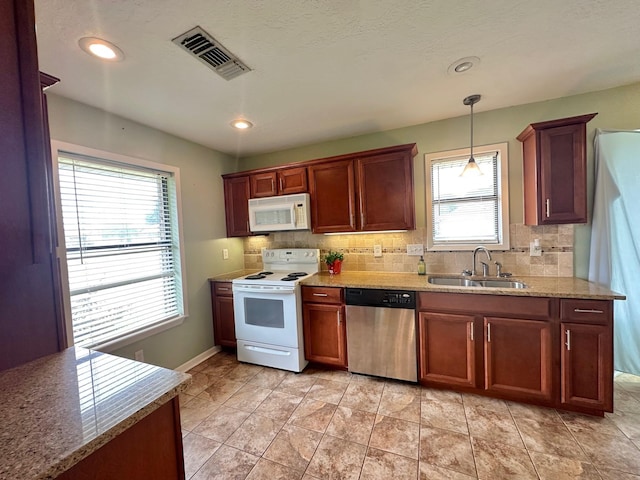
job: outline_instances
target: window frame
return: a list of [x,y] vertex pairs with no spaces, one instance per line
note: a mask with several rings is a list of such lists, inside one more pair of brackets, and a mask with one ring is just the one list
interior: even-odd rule
[[[492,152],[498,152],[498,200],[499,204],[498,213],[499,234],[501,241],[497,243],[483,244],[488,250],[497,251],[505,251],[510,249],[509,228],[510,223],[509,214],[508,156],[508,142],[478,146],[474,146],[474,156],[486,155]],[[427,251],[471,251],[480,244],[480,240],[470,243],[461,243],[439,244],[434,242],[433,233],[433,212],[432,207],[433,203],[432,192],[431,166],[432,162],[470,156],[470,148],[459,149],[428,153],[425,154],[425,182],[427,245]]]
[[101,160],[153,170],[165,172],[171,175],[174,184],[175,194],[176,230],[177,228],[181,283],[176,292],[182,301],[182,314],[175,317],[159,321],[131,333],[122,335],[91,347],[92,350],[97,350],[108,353],[182,324],[189,315],[188,310],[187,276],[186,272],[185,243],[183,232],[183,223],[180,174],[180,169],[175,166],[105,151],[56,140],[51,140],[52,160],[52,175],[56,216],[56,225],[57,237],[56,254],[59,266],[67,345],[74,345],[69,278],[60,192],[58,156],[65,153],[81,156],[91,157]]

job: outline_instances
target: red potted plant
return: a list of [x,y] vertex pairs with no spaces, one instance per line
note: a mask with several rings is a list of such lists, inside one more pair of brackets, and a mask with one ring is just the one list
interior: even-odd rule
[[341,271],[341,266],[343,259],[343,253],[331,250],[325,255],[324,260],[327,265],[330,274],[339,274]]

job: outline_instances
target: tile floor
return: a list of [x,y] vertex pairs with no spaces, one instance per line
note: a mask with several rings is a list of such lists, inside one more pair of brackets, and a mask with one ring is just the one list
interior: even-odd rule
[[615,384],[615,413],[598,418],[529,406],[477,396],[424,388],[415,385],[338,371],[309,369],[300,374],[240,363],[230,353],[220,352],[192,370],[193,383],[181,399],[186,479],[289,480],[375,479],[394,480],[538,479],[549,480],[580,479],[625,480],[640,479],[640,377],[624,374],[617,377]]

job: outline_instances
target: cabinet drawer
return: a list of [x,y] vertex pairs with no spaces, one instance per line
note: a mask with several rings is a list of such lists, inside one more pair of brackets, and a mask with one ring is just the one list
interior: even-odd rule
[[215,295],[226,296],[231,296],[232,294],[232,283],[230,282],[214,282],[214,291]]
[[561,299],[561,319],[564,321],[570,321],[579,323],[596,324],[606,325],[610,323],[612,318],[612,301],[572,299]]
[[343,303],[343,289],[334,287],[308,287],[302,286],[302,297],[304,302],[323,303],[339,304]]

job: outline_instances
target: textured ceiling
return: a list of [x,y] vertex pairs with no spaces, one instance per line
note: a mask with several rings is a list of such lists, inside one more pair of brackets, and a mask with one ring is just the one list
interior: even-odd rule
[[[638,0],[431,0],[35,0],[40,69],[63,80],[51,92],[85,103],[239,157],[321,141],[423,123],[469,113],[461,100],[471,93],[482,93],[483,99],[474,109],[478,112],[608,88],[640,81]],[[171,42],[173,38],[199,24],[254,70],[231,81],[224,80]],[[77,47],[79,38],[94,35],[116,43],[125,53],[125,62],[106,63],[90,57]],[[481,58],[479,66],[455,77],[446,72],[452,62],[467,55]],[[228,122],[240,115],[252,121],[256,127],[244,132],[233,131]]]

